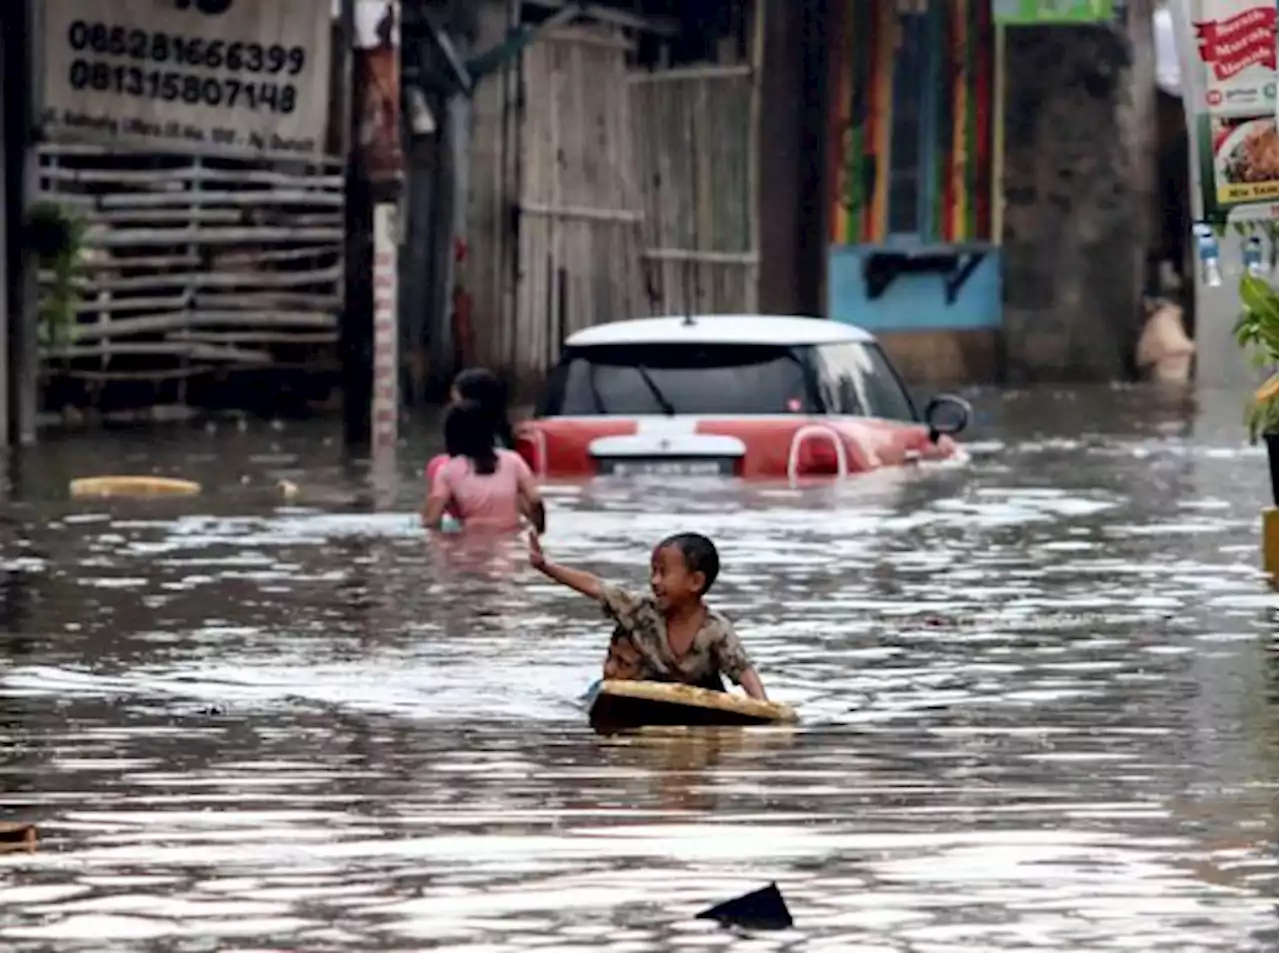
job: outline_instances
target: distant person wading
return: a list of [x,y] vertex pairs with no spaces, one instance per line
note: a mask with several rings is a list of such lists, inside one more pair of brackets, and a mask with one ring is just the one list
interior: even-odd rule
[[[515,438],[507,413],[507,393],[505,385],[490,371],[484,368],[473,368],[462,371],[453,380],[449,395],[449,408],[453,407],[464,401],[471,401],[479,405],[482,414],[493,436],[494,446],[510,450],[515,449]],[[425,478],[429,487],[439,469],[450,459],[448,453],[435,456],[428,463],[425,470]]]
[[465,400],[477,403],[494,432],[495,445],[510,450],[515,450],[515,439],[508,415],[508,392],[505,384],[489,370],[484,368],[472,368],[461,371],[454,379],[450,394],[450,404],[455,405]]

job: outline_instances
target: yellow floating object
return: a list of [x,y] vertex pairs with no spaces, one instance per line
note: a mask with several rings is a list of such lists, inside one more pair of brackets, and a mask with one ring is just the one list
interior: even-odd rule
[[1254,398],[1255,402],[1260,404],[1276,396],[1280,391],[1280,374],[1273,374],[1268,380],[1255,391]]
[[195,495],[201,493],[201,485],[193,481],[155,476],[98,476],[75,479],[70,484],[70,495],[74,498],[98,497],[181,496]]
[[35,826],[31,824],[4,822],[0,822],[0,852],[22,850],[33,851],[38,843],[38,835]]
[[1278,543],[1278,531],[1280,531],[1280,512],[1274,507],[1263,510],[1263,523],[1262,544],[1264,569],[1270,575],[1273,586],[1280,588],[1280,543]]
[[681,725],[716,726],[782,724],[798,721],[798,717],[791,707],[781,703],[761,701],[746,696],[680,684],[647,681],[605,680],[597,688],[589,709],[590,726],[602,733],[658,725],[670,726]]

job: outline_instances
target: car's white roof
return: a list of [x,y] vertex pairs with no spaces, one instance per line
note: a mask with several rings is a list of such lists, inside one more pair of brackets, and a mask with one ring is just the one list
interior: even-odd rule
[[848,342],[872,342],[875,337],[859,327],[823,318],[750,314],[719,314],[715,315],[669,316],[634,319],[603,324],[577,331],[567,339],[566,345],[570,347],[625,344],[750,344],[790,346]]

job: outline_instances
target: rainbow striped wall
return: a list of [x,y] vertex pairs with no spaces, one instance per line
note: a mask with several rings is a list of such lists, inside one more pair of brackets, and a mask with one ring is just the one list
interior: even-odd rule
[[[932,365],[941,351],[991,350],[1003,314],[997,173],[1000,145],[1000,53],[989,0],[830,0],[827,28],[829,65],[826,161],[828,249],[825,280],[827,317],[868,328],[920,366]],[[897,271],[884,283],[886,263],[904,259],[933,265]],[[972,335],[961,348],[957,335]]]
[[830,98],[827,159],[829,241],[834,245],[876,244],[887,239],[891,123],[894,115],[893,68],[898,40],[898,6],[927,10],[928,82],[937,85],[927,131],[918,144],[930,173],[919,185],[927,223],[916,237],[923,243],[968,243],[992,241],[993,183],[994,42],[990,0],[831,0]]

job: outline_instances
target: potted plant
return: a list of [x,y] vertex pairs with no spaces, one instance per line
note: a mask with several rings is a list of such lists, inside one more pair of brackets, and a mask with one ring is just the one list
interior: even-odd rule
[[1249,354],[1255,366],[1272,370],[1271,378],[1255,392],[1249,403],[1246,419],[1251,444],[1263,439],[1267,445],[1274,505],[1280,505],[1280,489],[1277,472],[1279,453],[1277,444],[1280,427],[1278,416],[1278,398],[1280,383],[1277,378],[1277,368],[1280,363],[1280,328],[1278,324],[1278,299],[1276,289],[1264,278],[1246,274],[1241,280],[1240,289],[1243,310],[1235,326],[1236,340]]
[[40,268],[49,272],[51,281],[40,297],[38,334],[40,345],[47,349],[58,349],[70,343],[76,322],[76,306],[78,295],[75,283],[83,252],[84,224],[82,220],[69,214],[58,204],[48,201],[41,201],[33,204],[27,211],[24,234],[26,248],[35,256]]

